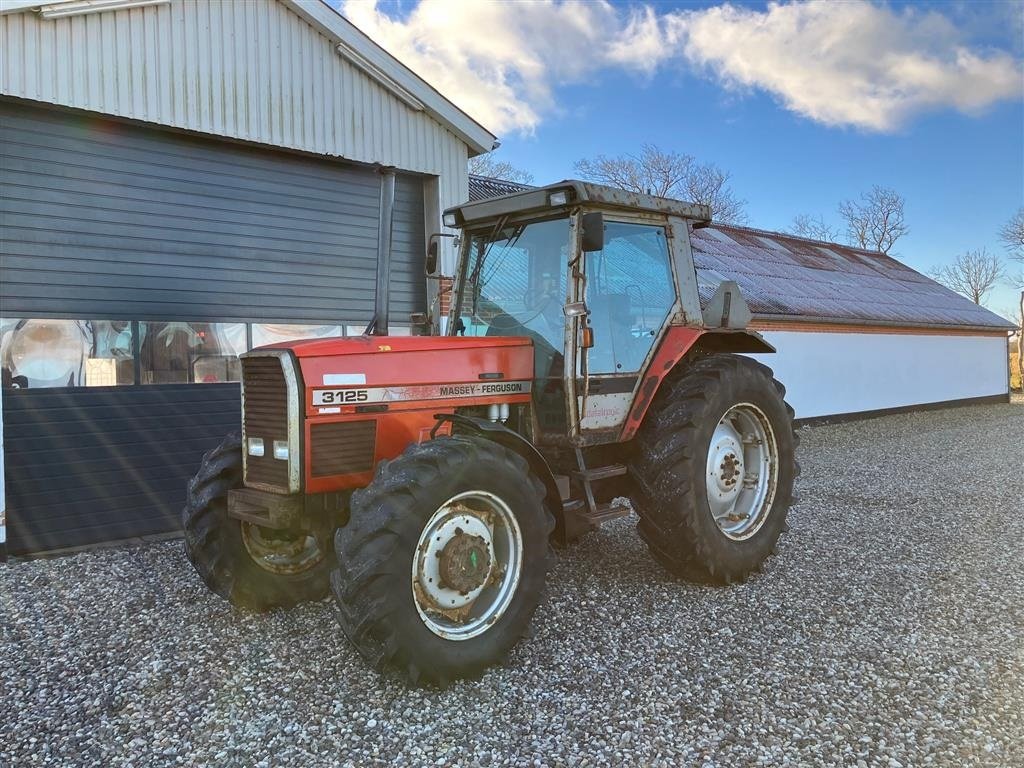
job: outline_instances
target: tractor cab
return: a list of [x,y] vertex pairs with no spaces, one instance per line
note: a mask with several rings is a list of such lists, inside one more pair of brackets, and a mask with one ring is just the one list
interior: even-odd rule
[[[695,338],[704,324],[689,240],[690,228],[709,224],[709,207],[632,193],[579,181],[567,182],[461,206],[445,212],[446,224],[462,227],[454,296],[445,331],[452,336],[528,336],[534,346],[536,442],[588,445],[616,442],[631,436],[629,417],[656,354],[670,336],[672,350]],[[737,289],[726,325],[745,326],[742,300]]]

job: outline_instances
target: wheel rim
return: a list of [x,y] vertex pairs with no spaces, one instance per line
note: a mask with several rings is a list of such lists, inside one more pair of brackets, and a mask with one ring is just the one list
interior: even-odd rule
[[706,478],[708,503],[715,522],[721,532],[730,539],[739,541],[750,538],[762,527],[770,512],[776,491],[779,465],[777,444],[772,426],[762,410],[750,403],[741,403],[730,408],[719,421],[712,436],[708,453]]
[[258,566],[267,571],[279,575],[294,575],[313,568],[323,560],[324,553],[315,536],[305,533],[287,535],[283,532],[270,530],[247,522],[241,522],[241,529],[243,542],[251,558]]
[[417,611],[425,626],[436,635],[451,640],[466,640],[485,632],[498,621],[508,608],[516,592],[522,570],[523,546],[521,531],[514,514],[502,499],[486,491],[472,490],[453,496],[436,510],[422,530],[412,561],[412,592]]

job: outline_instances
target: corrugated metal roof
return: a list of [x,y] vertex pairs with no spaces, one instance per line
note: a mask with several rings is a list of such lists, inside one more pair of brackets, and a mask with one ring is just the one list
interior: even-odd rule
[[691,240],[702,302],[708,302],[722,280],[736,281],[756,318],[764,320],[808,321],[901,326],[1011,328],[1009,322],[883,253],[737,226],[716,225],[692,232]]
[[[1011,323],[885,254],[833,243],[811,240],[780,233],[735,226],[718,224],[693,231],[691,240],[701,302],[707,304],[719,284],[726,280],[736,281],[757,320],[840,323],[862,325],[909,327],[1012,329]],[[524,185],[471,175],[469,181],[470,199],[474,201],[531,188]]]
[[495,178],[469,174],[469,202],[475,202],[517,192],[533,189],[533,186]]

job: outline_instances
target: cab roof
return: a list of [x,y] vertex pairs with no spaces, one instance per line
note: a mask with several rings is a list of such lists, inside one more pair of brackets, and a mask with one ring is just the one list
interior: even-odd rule
[[[536,212],[552,212],[570,209],[581,204],[590,204],[600,208],[657,213],[677,216],[703,224],[711,223],[711,212],[709,206],[627,191],[618,188],[577,180],[565,180],[554,184],[522,190],[483,200],[470,202],[445,210],[445,222],[447,226],[469,227],[504,216]],[[453,215],[455,223],[450,223]]]

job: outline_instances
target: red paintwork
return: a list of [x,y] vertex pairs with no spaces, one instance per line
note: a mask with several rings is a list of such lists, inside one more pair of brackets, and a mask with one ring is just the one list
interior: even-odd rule
[[620,442],[632,439],[642,423],[646,413],[664,378],[686,354],[705,331],[701,329],[682,326],[671,326],[657,350],[638,390],[636,399],[628,415],[620,437]]
[[[315,389],[357,389],[369,387],[470,383],[480,384],[481,373],[501,373],[504,381],[533,380],[533,348],[529,338],[513,337],[464,338],[460,337],[383,337],[379,336],[297,342],[291,347],[297,356],[306,388],[304,401],[307,417],[320,417],[320,409],[311,403]],[[390,404],[389,412],[408,410],[427,407],[442,413],[444,405],[470,405],[506,402],[529,402],[529,395],[479,397]],[[363,374],[366,384],[347,386],[323,385],[324,376],[332,374]],[[355,414],[357,405],[341,406],[343,414]]]
[[[451,413],[459,406],[530,402],[530,394],[497,394],[443,399],[391,401],[386,412],[358,412],[359,404],[339,405],[339,413],[321,413],[321,407],[312,405],[313,393],[319,389],[357,389],[441,384],[482,384],[491,380],[480,380],[480,373],[502,373],[503,377],[492,381],[532,381],[534,362],[532,343],[528,337],[403,337],[363,336],[359,337],[300,341],[275,344],[272,348],[292,350],[298,360],[305,386],[304,401],[304,445],[309,445],[310,431],[313,424],[370,419],[378,421],[375,462],[396,457],[410,444],[427,439],[436,422],[434,414]],[[372,478],[374,472],[312,478],[309,454],[306,450],[304,471],[306,492],[312,493],[366,486]],[[366,384],[348,385],[323,385],[325,374],[363,374]],[[437,434],[447,434],[450,425],[444,423]]]
[[[434,414],[453,413],[456,407],[497,403],[530,403],[530,394],[503,394],[445,399],[390,401],[386,412],[358,412],[359,404],[339,405],[339,413],[321,413],[321,407],[312,405],[313,393],[318,389],[353,389],[441,384],[481,383],[480,373],[502,373],[502,381],[534,380],[534,359],[531,339],[523,337],[364,337],[297,341],[271,345],[274,349],[291,349],[298,360],[304,383],[304,444],[309,446],[311,426],[321,423],[376,419],[378,425],[374,464],[400,455],[408,445],[426,440],[436,421]],[[686,354],[704,331],[692,328],[671,326],[654,356],[620,436],[621,442],[634,437],[663,379]],[[365,486],[372,480],[373,472],[312,478],[309,451],[305,451],[304,478],[306,493],[318,493]],[[325,374],[363,374],[366,383],[347,386],[323,384]],[[437,434],[448,434],[451,425],[444,423]]]
[[[449,405],[407,411],[370,414],[361,414],[357,417],[336,415],[305,420],[304,445],[310,445],[310,429],[313,424],[336,421],[374,420],[378,422],[374,463],[374,468],[366,472],[315,478],[311,474],[307,450],[304,471],[305,488],[308,493],[316,493],[364,487],[371,482],[376,466],[381,460],[392,459],[399,455],[411,444],[430,439],[429,433],[436,423],[435,413],[452,413],[455,409]],[[450,434],[450,422],[443,422],[436,434],[445,435]]]
[[491,349],[499,347],[517,347],[528,346],[532,343],[528,337],[500,337],[496,336],[482,337],[426,336],[370,336],[365,335],[356,337],[336,337],[320,339],[310,339],[276,343],[261,348],[268,349],[291,349],[298,358],[374,353],[385,347],[394,352],[464,349]]

